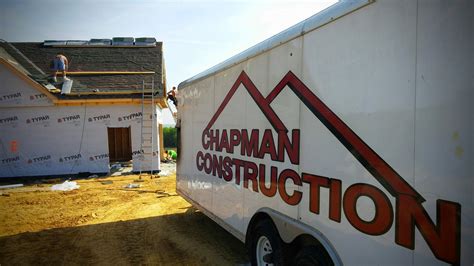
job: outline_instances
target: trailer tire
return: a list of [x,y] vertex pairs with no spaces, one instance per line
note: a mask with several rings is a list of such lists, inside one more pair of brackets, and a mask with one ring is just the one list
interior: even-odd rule
[[331,259],[319,248],[315,246],[311,245],[312,246],[306,246],[299,250],[294,259],[292,265],[301,266],[325,266],[334,265]]
[[256,266],[265,265],[284,265],[283,244],[282,240],[281,240],[277,230],[273,223],[270,219],[264,219],[257,224],[251,232],[250,251],[251,263]]

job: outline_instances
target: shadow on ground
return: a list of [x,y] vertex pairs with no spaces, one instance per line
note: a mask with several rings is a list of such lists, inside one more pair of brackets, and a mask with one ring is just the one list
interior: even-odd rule
[[141,219],[66,228],[53,229],[36,232],[22,233],[17,235],[0,237],[0,265],[47,264],[59,265],[120,264],[187,265],[232,265],[244,263],[248,260],[242,243],[207,217],[190,207],[185,213],[161,216]]

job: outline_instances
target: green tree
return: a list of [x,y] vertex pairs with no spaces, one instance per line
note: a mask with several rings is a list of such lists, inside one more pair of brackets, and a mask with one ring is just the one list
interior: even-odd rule
[[177,146],[177,130],[176,128],[166,127],[167,128],[163,128],[163,130],[164,146],[167,148],[176,148]]

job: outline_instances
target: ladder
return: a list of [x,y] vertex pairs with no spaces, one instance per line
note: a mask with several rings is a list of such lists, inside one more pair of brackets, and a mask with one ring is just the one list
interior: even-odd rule
[[156,117],[155,94],[154,80],[153,76],[151,82],[142,81],[142,97],[141,114],[142,112],[141,121],[141,128],[140,151],[142,152],[140,156],[139,179],[140,179],[145,171],[143,166],[149,164],[151,167],[150,174],[153,179],[153,169],[155,157],[155,151],[153,150],[156,144],[157,125],[156,124]]

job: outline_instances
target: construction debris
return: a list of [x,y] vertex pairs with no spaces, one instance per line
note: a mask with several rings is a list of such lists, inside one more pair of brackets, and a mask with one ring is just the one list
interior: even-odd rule
[[60,184],[53,185],[51,188],[51,190],[56,191],[69,191],[77,189],[80,187],[75,181],[65,181],[64,183]]
[[126,188],[130,188],[128,189],[133,188],[139,188],[142,186],[139,184],[135,184],[131,183],[123,187]]
[[171,174],[168,172],[169,171],[163,170],[159,172],[158,175],[159,176],[167,176]]
[[117,168],[121,168],[123,166],[120,164],[113,164],[113,166],[112,164],[110,168],[113,169]]
[[14,188],[21,187],[24,185],[22,184],[12,184],[10,185],[6,185],[0,186],[0,189],[5,189]]
[[55,178],[53,179],[45,179],[41,180],[42,183],[51,184],[58,183],[62,181],[62,179],[60,178]]

